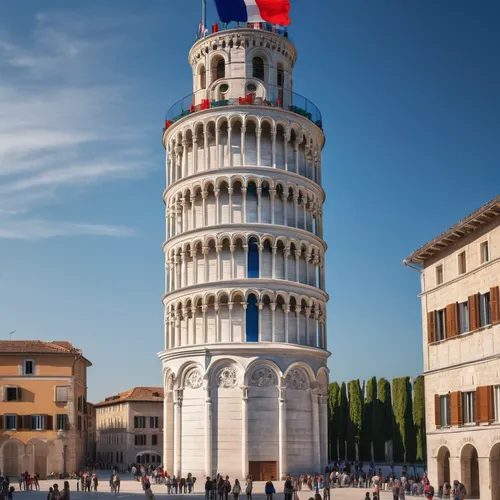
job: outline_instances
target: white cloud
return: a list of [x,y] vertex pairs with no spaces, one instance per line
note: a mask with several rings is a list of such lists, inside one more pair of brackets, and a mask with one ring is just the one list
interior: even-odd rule
[[2,221],[0,217],[0,239],[14,239],[32,241],[61,236],[79,236],[83,235],[90,236],[123,237],[129,237],[134,235],[134,230],[128,227],[117,225],[89,224],[54,221],[49,221],[38,219],[27,219],[23,220],[9,219]]
[[[131,230],[127,227],[77,222],[73,223],[35,219],[29,215],[44,205],[64,202],[62,195],[73,191],[82,192],[81,188],[91,189],[93,184],[119,179],[123,180],[142,175],[150,170],[146,152],[130,148],[130,137],[134,136],[136,145],[142,132],[125,113],[130,90],[120,82],[124,80],[110,70],[112,57],[106,50],[117,42],[103,20],[83,22],[78,17],[69,17],[64,13],[41,13],[36,16],[36,28],[21,43],[12,41],[8,34],[0,32],[0,238],[34,239],[71,235],[130,236]],[[114,27],[117,20],[109,20]]]

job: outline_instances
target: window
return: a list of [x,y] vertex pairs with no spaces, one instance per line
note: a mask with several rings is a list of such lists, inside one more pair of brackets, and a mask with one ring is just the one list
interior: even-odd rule
[[259,334],[259,313],[257,305],[257,300],[255,295],[251,294],[248,298],[248,303],[246,313],[246,342],[258,342]]
[[16,415],[6,415],[5,418],[5,429],[8,430],[16,430],[17,428],[17,419]]
[[450,399],[450,395],[440,396],[440,405],[441,427],[451,426],[451,412]]
[[439,285],[443,283],[443,265],[438,265],[436,268],[436,284]]
[[460,334],[469,332],[470,327],[469,326],[469,311],[468,302],[458,303],[459,329]]
[[57,414],[56,417],[56,430],[60,431],[67,430],[68,428],[68,415],[66,414]]
[[284,71],[282,68],[278,67],[277,72],[277,83],[278,87],[283,87],[284,85]]
[[78,416],[77,423],[77,430],[81,431],[82,429],[82,418],[79,414]]
[[215,71],[215,76],[214,80],[220,79],[225,77],[225,61],[222,57],[216,62]]
[[77,400],[77,408],[80,413],[83,409],[83,397],[81,396],[79,396]]
[[66,386],[56,386],[56,402],[67,403],[68,401],[68,387]]
[[463,420],[464,424],[470,424],[475,423],[476,419],[476,395],[474,390],[470,392],[464,392],[462,396],[463,398]]
[[159,417],[150,417],[150,428],[159,428]]
[[481,327],[491,324],[490,306],[490,293],[488,292],[484,294],[479,294],[479,303],[480,323],[480,327]]
[[123,463],[123,452],[120,452],[120,463]]
[[252,61],[252,76],[261,80],[264,80],[265,76],[264,62],[262,58],[260,57],[254,57]]
[[44,430],[45,428],[45,420],[43,415],[32,415],[31,418],[31,426],[32,430]]
[[489,248],[488,243],[487,241],[480,243],[480,263],[483,264],[489,261]]
[[6,387],[5,390],[5,399],[7,402],[11,402],[20,401],[21,399],[21,388],[19,387]]
[[134,428],[146,428],[146,417],[144,416],[135,416],[134,419]]
[[146,435],[135,435],[135,445],[138,446],[145,446],[146,444]]
[[198,71],[199,77],[199,81],[200,89],[205,89],[206,87],[206,74],[205,67],[204,65],[200,65]]
[[459,274],[463,274],[467,272],[466,265],[466,255],[465,251],[464,251],[459,254],[458,255],[458,272]]
[[248,278],[259,278],[259,251],[256,238],[252,237],[249,241],[248,248]]
[[444,340],[446,337],[445,314],[445,309],[443,309],[435,312],[436,316],[436,341]]
[[26,375],[34,375],[35,373],[35,364],[33,360],[25,360],[24,363],[23,374]]
[[500,421],[500,385],[498,385],[493,387],[493,393],[494,413],[494,419],[495,423]]
[[152,435],[151,438],[151,443],[153,446],[158,444],[158,436],[156,435]]

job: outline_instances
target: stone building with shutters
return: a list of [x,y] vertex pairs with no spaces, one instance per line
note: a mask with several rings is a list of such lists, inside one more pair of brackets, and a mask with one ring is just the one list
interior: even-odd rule
[[500,302],[499,297],[500,275],[500,195],[417,250],[403,262],[421,273],[424,362],[428,467],[431,482],[435,487],[457,479],[465,485],[468,498],[480,498],[484,500],[500,500]]
[[58,474],[69,473],[77,470],[85,464],[87,441],[87,414],[86,410],[87,386],[87,368],[92,365],[83,355],[82,351],[65,341],[49,342],[28,340],[24,341],[0,341],[0,475],[16,476],[22,471],[27,471],[31,474],[38,473],[42,479],[54,472]]
[[95,405],[96,427],[96,454],[98,462],[125,468],[133,463],[156,464],[162,463],[163,439],[163,405],[164,395],[162,387],[135,387],[135,388],[116,394]]
[[322,186],[321,152],[325,142],[320,111],[311,101],[293,92],[293,71],[298,53],[286,33],[273,26],[258,24],[218,30],[199,38],[191,48],[188,59],[193,72],[193,94],[174,105],[167,114],[163,137],[166,154],[167,187],[163,195],[166,208],[166,241],[164,245],[166,276],[164,302],[165,320],[165,348],[159,355],[163,363],[165,432],[163,458],[168,471],[202,477],[219,473],[242,479],[250,472],[256,480],[280,479],[287,473],[313,473],[322,469],[327,462],[327,393],[328,387],[326,315],[325,263],[322,211],[325,195]]

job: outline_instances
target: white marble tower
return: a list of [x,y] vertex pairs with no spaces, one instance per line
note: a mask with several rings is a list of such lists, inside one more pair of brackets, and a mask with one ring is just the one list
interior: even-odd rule
[[162,360],[165,391],[164,414],[164,462],[168,473],[192,474],[200,479],[218,472],[242,479],[251,472],[255,479],[280,478],[287,474],[319,471],[327,463],[327,390],[328,386],[325,283],[324,264],[326,245],[322,238],[322,207],[325,197],[321,184],[321,153],[324,142],[320,112],[310,101],[292,92],[292,73],[296,60],[296,49],[285,34],[263,24],[245,28],[226,29],[199,39],[189,51],[195,92],[172,107],[168,113],[162,140],[166,151],[167,187],[163,195],[166,208],[166,240],[164,247],[166,272],[165,315],[165,350],[158,354]]

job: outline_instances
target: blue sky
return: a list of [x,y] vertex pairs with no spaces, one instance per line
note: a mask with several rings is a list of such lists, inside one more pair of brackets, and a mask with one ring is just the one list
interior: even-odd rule
[[[201,0],[97,1],[27,0],[0,2],[0,338],[17,328],[16,339],[70,340],[95,364],[89,371],[89,399],[94,401],[134,385],[161,385],[161,365],[155,354],[163,347],[163,268],[164,210],[161,197],[165,182],[161,134],[165,111],[191,90],[191,73],[186,58],[198,26]],[[327,140],[323,158],[324,185],[328,198],[325,207],[325,238],[329,246],[327,258],[327,288],[331,298],[328,314],[331,380],[383,376],[417,375],[422,369],[419,276],[400,264],[412,251],[498,193],[499,182],[500,104],[499,94],[500,6],[496,1],[420,0],[399,1],[315,0],[307,2],[292,0],[290,35],[300,53],[294,76],[294,90],[312,100],[322,111]],[[210,25],[216,19],[212,1],[208,0]]]

